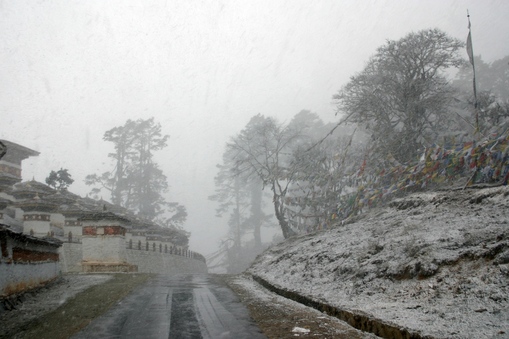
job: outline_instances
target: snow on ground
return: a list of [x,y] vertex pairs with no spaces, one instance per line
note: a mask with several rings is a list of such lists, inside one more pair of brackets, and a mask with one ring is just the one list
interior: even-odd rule
[[509,217],[509,187],[503,187],[420,193],[392,201],[386,208],[373,209],[356,220],[328,231],[292,238],[271,248],[258,258],[248,272],[278,287],[286,289],[342,309],[367,314],[386,323],[393,324],[420,334],[440,338],[509,338]]

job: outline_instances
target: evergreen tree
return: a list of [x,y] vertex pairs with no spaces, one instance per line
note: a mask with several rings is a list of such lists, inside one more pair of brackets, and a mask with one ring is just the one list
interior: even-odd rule
[[[501,124],[509,118],[509,55],[490,64],[486,63],[480,56],[474,56],[474,60],[476,68],[476,76],[477,102],[475,103],[473,91],[473,72],[471,64],[467,64],[460,68],[452,84],[458,90],[456,105],[459,109],[461,120],[458,121],[458,129],[461,133],[469,129],[473,132],[479,132],[483,135],[490,134],[489,130],[498,128]],[[463,122],[468,122],[467,126],[461,126]],[[477,110],[474,108],[477,103]]]
[[[112,202],[136,212],[142,217],[152,220],[163,213],[167,207],[171,210],[174,206],[166,202],[162,194],[168,190],[167,178],[162,171],[154,161],[153,154],[167,146],[169,135],[163,135],[161,125],[151,118],[146,120],[140,119],[135,121],[129,120],[122,126],[115,127],[105,132],[103,140],[114,143],[115,152],[108,154],[115,162],[113,170],[106,172],[101,175],[93,174],[87,176],[85,181],[86,185],[96,185],[92,192],[97,195],[103,188],[110,191]],[[172,210],[178,215],[168,223],[182,223],[188,213],[181,208]]]
[[[243,264],[241,263],[246,260],[242,239],[247,230],[248,220],[252,220],[247,214],[250,206],[253,202],[250,200],[249,185],[248,183],[251,179],[248,172],[240,172],[239,164],[234,157],[234,153],[227,149],[223,155],[223,164],[217,165],[218,173],[214,179],[216,187],[215,194],[208,197],[210,200],[218,202],[218,207],[216,211],[218,217],[228,215],[228,222],[229,230],[227,238],[231,240],[224,243],[226,253],[224,265],[230,273],[238,273],[242,271]],[[256,187],[261,193],[261,186]],[[255,258],[253,257],[249,261]]]
[[64,190],[68,188],[74,181],[69,173],[67,169],[65,169],[61,168],[60,170],[56,171],[51,171],[49,175],[45,180],[46,184],[58,190]]

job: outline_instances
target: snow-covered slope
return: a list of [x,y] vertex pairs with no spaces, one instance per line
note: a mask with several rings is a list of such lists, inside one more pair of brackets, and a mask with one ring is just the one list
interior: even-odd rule
[[503,187],[420,193],[395,200],[386,208],[374,209],[349,224],[339,225],[329,231],[292,238],[271,248],[258,258],[248,272],[278,287],[355,314],[365,314],[384,323],[403,328],[422,337],[453,338],[509,338],[509,208],[509,187]]

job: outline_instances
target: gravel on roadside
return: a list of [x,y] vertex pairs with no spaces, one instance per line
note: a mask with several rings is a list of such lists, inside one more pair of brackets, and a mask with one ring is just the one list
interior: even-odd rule
[[236,294],[237,294],[242,302],[249,310],[251,316],[263,332],[269,339],[274,338],[290,338],[303,337],[349,339],[354,339],[359,338],[368,339],[379,338],[372,334],[360,331],[352,327],[345,322],[316,310],[280,296],[266,289],[253,280],[250,275],[246,274],[232,276],[228,275],[219,275]]

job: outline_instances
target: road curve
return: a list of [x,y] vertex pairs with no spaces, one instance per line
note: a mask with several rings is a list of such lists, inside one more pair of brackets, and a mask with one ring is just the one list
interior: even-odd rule
[[212,338],[266,338],[249,316],[247,309],[242,305],[234,293],[217,279],[210,275],[183,275],[173,276],[159,275],[142,286],[118,303],[103,315],[93,321],[73,338],[184,338]]

